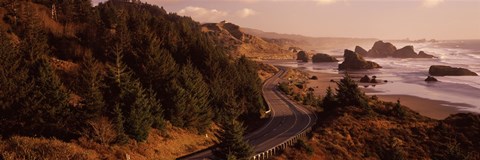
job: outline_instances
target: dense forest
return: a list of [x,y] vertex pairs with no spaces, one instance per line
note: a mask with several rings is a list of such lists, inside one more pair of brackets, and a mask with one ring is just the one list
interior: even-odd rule
[[[258,120],[265,108],[261,92],[261,81],[257,74],[256,64],[244,57],[232,58],[222,49],[216,46],[213,37],[201,32],[199,23],[188,17],[179,16],[174,13],[167,13],[162,7],[141,3],[131,3],[120,1],[108,1],[93,7],[90,0],[36,0],[30,1],[0,0],[2,20],[0,35],[0,132],[4,138],[16,135],[35,137],[53,137],[66,141],[85,136],[104,144],[123,144],[130,138],[140,142],[145,140],[152,128],[162,130],[167,123],[176,127],[188,129],[202,134],[214,123],[222,124],[233,119],[246,123]],[[93,131],[95,124],[105,121],[110,122],[116,133],[114,138],[102,138]]]

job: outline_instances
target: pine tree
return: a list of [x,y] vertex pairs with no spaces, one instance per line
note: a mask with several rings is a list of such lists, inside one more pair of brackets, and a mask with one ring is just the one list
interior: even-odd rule
[[43,135],[49,135],[62,134],[58,132],[67,126],[69,116],[72,115],[68,102],[69,94],[61,88],[61,82],[54,72],[47,60],[42,58],[34,64],[30,75],[34,82],[34,86],[23,104],[25,110],[22,112],[27,120],[27,130],[33,131],[33,134],[37,133]]
[[33,85],[28,75],[28,68],[25,67],[22,57],[18,50],[15,46],[7,36],[6,32],[0,32],[0,89],[1,87],[0,96],[0,134],[6,135],[19,130],[20,126],[19,125],[21,121],[19,114],[23,107],[23,101],[27,95],[32,89]]
[[118,104],[114,104],[112,112],[114,126],[116,131],[117,136],[116,137],[116,143],[123,144],[127,142],[128,140],[128,138],[126,134],[125,133],[124,122],[125,124],[125,118],[124,118],[120,104],[121,103],[116,103]]
[[161,101],[163,106],[170,106],[174,105],[173,101],[172,84],[173,80],[177,78],[179,70],[175,61],[171,55],[168,51],[160,47],[160,40],[151,34],[146,37],[146,47],[142,52],[145,54],[143,67],[141,67],[140,74],[141,80],[144,85],[152,88],[157,94],[157,98]]
[[357,84],[353,81],[349,75],[347,75],[342,79],[339,81],[341,82],[337,82],[337,87],[338,85],[337,92],[336,97],[335,97],[340,105],[345,106],[356,106],[365,107],[366,103],[366,98],[363,92],[360,91]]
[[210,103],[213,108],[215,112],[215,121],[220,122],[224,121],[228,115],[226,114],[232,111],[237,111],[239,112],[244,111],[240,107],[237,102],[237,96],[235,92],[235,83],[231,83],[236,81],[235,77],[236,71],[231,64],[227,64],[229,65],[225,65],[223,69],[219,68],[214,70],[216,71],[211,78],[209,83],[210,85]]
[[188,128],[194,128],[201,133],[205,132],[209,126],[212,119],[212,115],[210,111],[209,101],[208,99],[209,95],[209,91],[208,86],[204,81],[200,72],[193,67],[189,62],[187,65],[183,66],[181,70],[180,75],[177,80],[173,84],[175,94],[173,98],[174,105],[169,108],[170,121],[176,126]]
[[156,97],[157,97],[155,92],[151,88],[147,90],[148,103],[149,102],[151,103],[151,107],[150,111],[152,116],[152,127],[158,129],[164,129],[165,125],[164,115],[164,110],[160,102]]
[[156,108],[160,107],[158,101],[153,97],[151,97],[145,93],[145,91],[138,80],[134,80],[127,83],[121,87],[121,93],[120,97],[123,101],[123,107],[126,120],[124,124],[126,133],[131,136],[138,141],[144,141],[148,136],[148,134],[153,122],[153,118],[151,112],[151,108],[156,107]]
[[106,111],[104,107],[105,105],[101,89],[103,86],[103,77],[99,66],[97,61],[90,56],[87,56],[81,66],[79,77],[80,82],[77,90],[83,99],[81,103],[84,105],[82,111],[83,112],[82,117],[85,121],[99,116]]
[[246,117],[252,118],[253,117],[260,117],[260,110],[265,110],[265,107],[263,101],[262,93],[261,89],[262,85],[261,81],[258,76],[255,64],[244,56],[243,56],[236,60],[235,66],[237,69],[238,78],[236,81],[240,84],[236,84],[237,88],[236,87],[236,92],[238,95],[239,101],[243,108],[245,108],[245,114],[241,116],[243,119],[247,119]]
[[32,82],[33,87],[29,92],[27,97],[21,101],[20,117],[25,118],[26,124],[23,128],[28,134],[47,135],[55,135],[59,134],[63,136],[61,132],[66,131],[65,128],[69,123],[69,119],[72,114],[68,102],[69,94],[62,88],[62,84],[50,65],[47,56],[50,52],[47,41],[47,37],[43,31],[38,29],[40,25],[37,17],[30,11],[26,11],[27,16],[20,28],[22,28],[21,39],[19,47],[19,51],[22,57],[23,63],[22,63],[29,71],[29,76],[28,81]]
[[77,22],[86,22],[88,18],[92,15],[92,10],[91,12],[92,5],[91,7],[92,3],[91,0],[74,0],[74,7],[75,15],[74,20]]
[[47,37],[44,31],[38,29],[41,27],[40,22],[37,16],[32,13],[34,11],[27,11],[24,16],[27,17],[23,21],[23,25],[17,28],[21,28],[20,34],[19,34],[22,40],[20,42],[19,49],[26,63],[26,67],[32,67],[32,65],[44,56],[50,53],[49,47],[47,41]]
[[317,105],[317,98],[315,97],[313,91],[315,90],[312,88],[308,88],[306,95],[303,101],[303,104],[306,105]]
[[238,122],[232,119],[225,121],[222,125],[222,130],[216,135],[219,139],[218,146],[214,151],[214,153],[218,158],[223,159],[233,158],[241,160],[249,160],[253,154],[253,150],[252,146],[245,141],[243,137],[244,129],[241,122]]
[[121,47],[117,44],[112,48],[112,52],[116,55],[116,57],[114,65],[109,67],[109,83],[106,95],[105,97],[109,97],[108,104],[111,106],[108,111],[112,117],[113,121],[117,134],[117,143],[125,143],[128,139],[125,133],[124,122],[125,124],[125,116],[123,115],[123,111],[122,107],[123,103],[121,97],[121,86],[124,82],[125,76],[129,76],[126,74],[131,74],[127,70],[126,66],[122,63],[122,51]]
[[335,101],[335,96],[333,92],[331,87],[329,86],[326,90],[326,94],[324,98],[323,98],[321,102],[322,102],[321,106],[326,110],[330,110],[334,108],[337,104],[336,99]]
[[[3,70],[2,76],[8,76],[9,80],[1,82],[6,84],[5,91],[2,85],[2,92],[10,95],[1,95],[6,97],[13,96],[7,102],[5,111],[10,115],[6,116],[5,123],[10,123],[11,131],[25,135],[31,135],[52,136],[56,135],[67,136],[69,118],[71,114],[68,102],[69,95],[62,87],[62,83],[55,73],[50,64],[47,57],[49,50],[46,35],[39,29],[39,22],[37,17],[29,10],[24,10],[20,16],[21,22],[16,29],[20,30],[20,42],[17,50],[11,42],[5,38],[5,34],[2,33],[2,51],[2,57],[3,63],[6,62],[2,67],[8,67]],[[15,93],[11,92],[15,90]]]
[[[155,120],[159,126],[162,122],[157,118],[161,118],[161,105],[155,97],[155,93],[152,91],[147,92],[142,86],[139,80],[133,78],[133,74],[125,64],[123,64],[122,57],[122,49],[117,45],[112,49],[116,56],[116,62],[114,67],[111,67],[111,76],[115,82],[113,88],[117,88],[118,95],[116,95],[113,111],[113,116],[121,139],[121,134],[123,131],[138,141],[143,141],[147,138],[150,129]],[[151,111],[155,111],[154,115]]]

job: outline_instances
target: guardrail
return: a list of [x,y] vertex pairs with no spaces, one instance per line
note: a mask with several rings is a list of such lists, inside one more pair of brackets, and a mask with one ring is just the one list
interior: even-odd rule
[[[250,159],[255,160],[265,160],[270,158],[274,156],[279,153],[279,151],[285,150],[287,147],[292,146],[301,138],[306,137],[307,133],[311,131],[312,129],[312,127],[310,126],[301,132],[292,137],[273,147],[262,152],[257,153]],[[267,81],[269,81],[275,76],[273,76],[268,79],[265,82],[262,87],[262,92],[264,92],[264,87],[267,83]],[[270,104],[267,102],[269,101],[264,101],[268,104],[267,105],[269,108],[265,113],[267,114],[271,111],[270,108]],[[284,73],[285,75],[285,71],[283,71],[283,73],[279,76],[283,76]]]
[[274,156],[279,153],[279,151],[285,150],[288,146],[292,146],[301,138],[306,137],[308,131],[309,133],[312,129],[312,127],[309,127],[300,133],[292,137],[273,147],[262,152],[258,153],[251,158],[253,160],[265,160],[270,158]]

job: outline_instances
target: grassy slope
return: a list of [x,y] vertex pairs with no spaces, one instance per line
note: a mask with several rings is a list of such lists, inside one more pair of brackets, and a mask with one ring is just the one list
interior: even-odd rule
[[149,159],[170,160],[192,152],[198,150],[206,148],[213,144],[215,140],[211,131],[207,133],[208,137],[204,135],[199,135],[186,130],[170,127],[165,131],[169,132],[167,136],[156,130],[152,130],[146,142],[139,143],[132,140],[127,144],[122,146],[116,145],[112,146],[108,145],[104,145],[82,138],[72,142],[65,142],[54,139],[23,137],[16,136],[8,139],[0,140],[0,155],[7,160],[26,159],[76,159],[83,160],[106,159],[112,160],[119,159],[124,159],[127,155],[132,159],[138,160]]

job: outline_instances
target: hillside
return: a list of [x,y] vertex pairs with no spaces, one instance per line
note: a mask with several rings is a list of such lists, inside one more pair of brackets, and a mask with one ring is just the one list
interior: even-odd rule
[[314,37],[301,35],[289,34],[283,34],[272,32],[266,32],[261,30],[248,28],[240,28],[245,33],[250,34],[265,39],[270,42],[274,43],[283,47],[298,47],[306,51],[315,51],[315,53],[322,52],[334,52],[340,54],[344,48],[352,48],[359,44],[371,45],[377,39],[369,38],[352,38],[330,37]]
[[375,159],[390,160],[413,159],[433,159],[444,160],[461,159],[474,160],[480,158],[480,153],[478,149],[480,145],[480,115],[471,113],[461,113],[450,116],[443,120],[436,120],[423,116],[401,104],[401,102],[393,103],[380,101],[375,96],[371,97],[367,96],[359,90],[357,85],[350,78],[345,78],[338,83],[336,90],[319,99],[309,97],[310,92],[301,91],[295,86],[288,86],[282,83],[280,86],[282,90],[301,102],[314,106],[324,111],[318,112],[319,119],[310,136],[291,147],[274,159],[309,159],[313,160],[324,159]]
[[243,55],[247,57],[259,59],[293,59],[293,53],[288,51],[287,48],[280,46],[275,43],[272,43],[256,36],[243,32],[239,26],[234,24],[223,21],[219,23],[210,23],[202,24],[202,31],[211,35],[218,37],[217,45],[219,44],[228,51],[235,57]]
[[[167,13],[163,8],[145,3],[132,3],[121,0],[110,0],[93,7],[90,1],[53,1],[35,0],[31,1],[5,0],[0,3],[0,159],[123,159],[128,156],[134,159],[170,159],[223,142],[214,135],[223,130],[228,130],[223,123],[230,122],[256,123],[261,120],[265,109],[261,92],[262,83],[259,76],[257,63],[243,56],[230,58],[226,49],[217,46],[217,37],[201,32],[201,24],[188,17],[179,16],[174,13]],[[246,126],[238,125],[236,130],[246,130]]]

